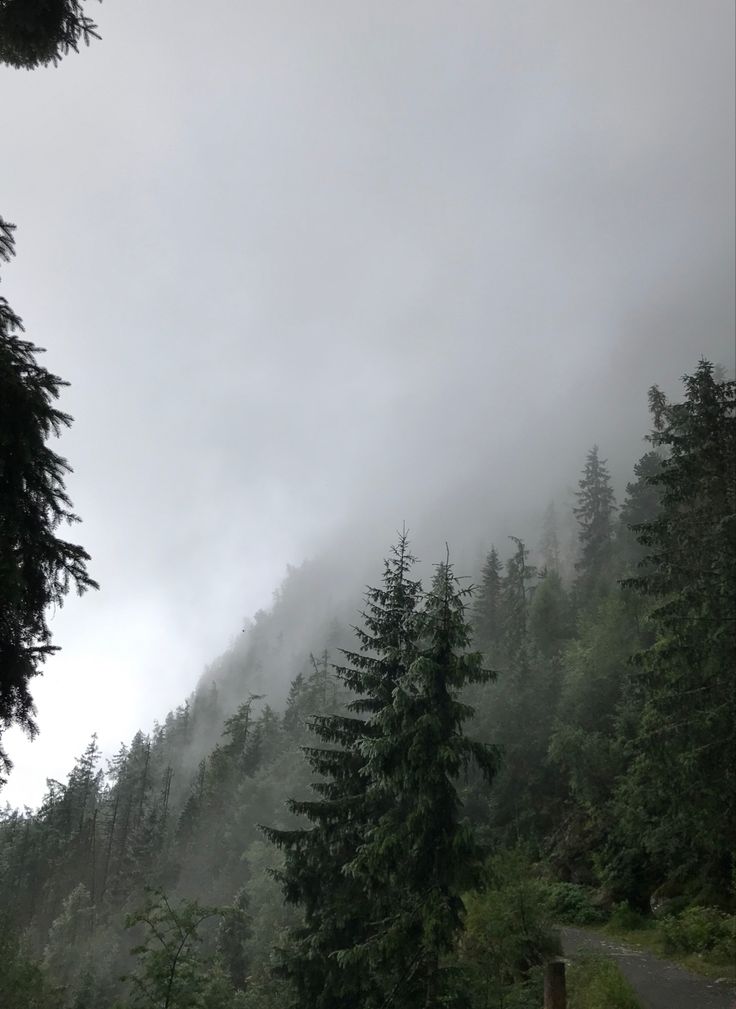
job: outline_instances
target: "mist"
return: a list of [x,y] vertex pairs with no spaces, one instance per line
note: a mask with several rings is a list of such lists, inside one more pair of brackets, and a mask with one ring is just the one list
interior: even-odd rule
[[[47,349],[45,365],[71,382],[61,406],[76,418],[60,447],[75,469],[68,483],[100,593],[67,603],[51,624],[60,651],[35,685],[41,736],[32,744],[13,731],[5,737],[16,767],[1,797],[18,805],[38,803],[46,776],[62,776],[93,730],[106,753],[180,703],[258,610],[268,608],[289,564],[312,563],[315,611],[304,610],[288,655],[319,646],[322,620],[353,611],[403,521],[411,528],[414,549],[427,565],[443,556],[445,541],[471,575],[490,540],[531,533],[548,499],[564,502],[592,443],[598,443],[621,490],[645,444],[648,387],[656,382],[673,394],[701,356],[734,368],[734,10],[726,0],[613,5],[601,2],[516,3],[234,4],[138,3],[103,4],[96,15],[103,40],[52,70],[27,74],[1,69],[4,215],[18,225],[18,258],[3,271],[3,294],[24,320],[29,338]],[[283,676],[261,685],[282,696],[294,671],[285,655]]]

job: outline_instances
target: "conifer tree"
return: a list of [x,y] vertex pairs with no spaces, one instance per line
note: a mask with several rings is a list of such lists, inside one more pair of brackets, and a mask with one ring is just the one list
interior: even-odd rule
[[287,699],[283,722],[284,729],[291,737],[300,735],[304,727],[303,720],[305,705],[308,701],[309,691],[304,673],[299,672],[291,682]]
[[240,704],[235,714],[225,720],[222,735],[227,737],[227,741],[222,749],[228,763],[238,770],[242,770],[248,746],[251,741],[251,735],[253,723],[253,705],[258,701],[263,699],[264,695],[251,693],[246,701]]
[[554,501],[550,500],[545,510],[542,522],[542,533],[540,547],[544,568],[549,572],[559,573],[560,565],[560,549],[558,531],[557,513]]
[[[37,363],[39,348],[19,336],[24,327],[4,298],[0,298],[0,732],[15,722],[32,734],[36,731],[29,681],[38,674],[46,657],[55,651],[45,613],[50,605],[61,605],[72,584],[81,593],[97,585],[87,574],[88,555],[84,549],[57,536],[58,526],[76,521],[65,486],[65,475],[71,470],[67,462],[50,448],[46,442],[71,424],[71,417],[53,405],[65,383]],[[14,253],[13,228],[0,218],[0,260],[8,260]],[[10,768],[10,760],[0,744],[0,773]]]
[[702,360],[694,374],[684,378],[686,396],[682,403],[672,403],[654,386],[649,395],[654,424],[653,445],[664,456],[648,482],[662,494],[658,516],[633,527],[647,553],[639,574],[624,583],[651,601],[650,625],[655,642],[635,658],[639,671],[631,686],[641,702],[641,714],[633,747],[633,763],[620,797],[626,809],[644,814],[630,829],[663,868],[687,868],[725,890],[733,875],[732,854],[736,820],[736,576],[736,381],[719,381],[710,362]]
[[480,588],[477,593],[473,607],[473,625],[476,644],[483,653],[491,657],[492,661],[496,661],[503,634],[503,624],[501,594],[502,590],[502,564],[496,549],[492,547],[483,566]]
[[558,677],[549,657],[555,650],[554,631],[547,620],[561,610],[564,596],[557,574],[552,573],[538,581],[538,568],[528,563],[528,551],[523,539],[510,537],[517,548],[507,562],[502,595],[505,652],[495,706],[494,739],[501,744],[503,752],[502,766],[494,790],[494,826],[497,832],[514,842],[534,832],[542,816],[541,802],[546,784],[545,756],[550,715],[556,702],[554,694]]
[[310,801],[289,801],[290,811],[307,819],[313,826],[291,830],[263,829],[269,839],[285,852],[285,868],[277,873],[287,902],[302,908],[304,925],[291,931],[282,959],[281,974],[291,980],[295,994],[294,1006],[316,1009],[343,1009],[347,1006],[380,1007],[384,1001],[382,982],[363,961],[346,964],[337,954],[365,942],[374,929],[376,916],[392,895],[386,891],[370,900],[363,881],[346,873],[367,834],[391,799],[368,788],[363,747],[375,730],[372,719],[392,702],[394,689],[417,655],[418,611],[421,589],[419,582],[409,577],[415,559],[410,553],[407,534],[403,532],[385,565],[381,586],[367,589],[362,627],[354,628],[360,649],[343,653],[347,664],[334,669],[338,678],[355,696],[344,713],[314,715],[311,727],[324,746],[303,748],[309,766],[322,779],[313,785],[318,798]]
[[[371,715],[373,730],[363,745],[370,791],[384,809],[377,823],[370,827],[350,871],[377,905],[372,916],[374,933],[361,948],[346,949],[342,959],[347,963],[366,961],[383,981],[389,1004],[399,1009],[435,1009],[450,1004],[461,1006],[461,995],[446,961],[463,929],[463,893],[479,883],[482,853],[468,824],[462,820],[457,778],[472,762],[478,765],[490,783],[496,771],[497,755],[494,748],[471,740],[463,734],[463,725],[473,714],[473,709],[458,699],[467,683],[488,682],[495,675],[483,669],[481,652],[470,652],[471,631],[464,604],[471,590],[460,588],[448,561],[438,566],[422,615],[422,646],[419,656],[397,682],[390,703]],[[391,893],[390,904],[381,903],[380,894]]]
[[529,583],[537,577],[537,569],[527,562],[528,552],[524,541],[512,535],[510,539],[516,544],[516,551],[507,562],[505,575],[502,584],[501,603],[503,619],[503,634],[506,657],[511,663],[520,659],[525,651],[529,608],[533,590]]
[[529,631],[533,649],[544,658],[548,659],[558,655],[567,639],[573,636],[573,625],[570,601],[562,583],[558,570],[546,568],[534,592],[528,619]]
[[652,522],[657,516],[660,506],[661,490],[655,481],[663,460],[659,452],[653,450],[644,454],[635,465],[634,470],[635,479],[626,484],[626,496],[619,514],[619,526],[617,534],[618,550],[622,565],[631,573],[645,557],[647,552],[646,547],[640,542],[634,530],[645,523]]
[[16,68],[31,69],[51,63],[55,64],[72,49],[77,52],[81,41],[87,46],[92,38],[99,38],[94,21],[84,13],[81,0],[3,0],[0,4],[0,61]]
[[615,498],[605,460],[599,458],[598,446],[594,445],[588,453],[576,496],[578,503],[573,512],[579,523],[579,539],[581,554],[576,566],[578,573],[578,587],[583,595],[590,594],[605,588],[613,540],[613,516],[615,509]]

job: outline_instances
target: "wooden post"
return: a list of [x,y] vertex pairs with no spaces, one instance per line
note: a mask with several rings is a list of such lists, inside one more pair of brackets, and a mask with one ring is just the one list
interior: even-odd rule
[[565,972],[565,959],[558,958],[545,964],[544,975],[544,1009],[567,1009]]

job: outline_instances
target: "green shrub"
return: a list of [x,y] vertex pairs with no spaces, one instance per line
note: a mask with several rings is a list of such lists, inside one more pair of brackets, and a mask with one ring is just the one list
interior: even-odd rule
[[595,906],[592,900],[590,891],[584,887],[574,883],[556,882],[548,885],[546,889],[546,900],[550,915],[554,920],[562,923],[576,925],[585,925],[598,923],[602,921],[604,916],[600,909]]
[[15,1009],[57,1009],[62,1003],[62,991],[52,984],[40,965],[25,955],[19,938],[12,930],[8,921],[0,914],[0,1006]]
[[691,900],[688,896],[680,895],[664,899],[655,906],[654,911],[655,916],[659,919],[669,916],[675,916],[685,910],[690,906]]
[[537,1009],[542,1000],[542,979],[541,966],[547,957],[559,954],[559,937],[552,932],[545,899],[545,884],[534,876],[530,861],[522,851],[500,850],[490,859],[487,866],[487,882],[484,891],[466,895],[466,928],[460,945],[460,966],[467,979],[471,1005],[484,1009]]
[[733,954],[736,938],[736,917],[730,916],[713,907],[690,907],[679,914],[665,916],[661,921],[660,926],[665,942],[665,948],[669,951],[693,953],[711,953],[728,960]]
[[615,962],[598,956],[587,955],[581,957],[568,971],[567,985],[568,991],[568,1009],[642,1009],[629,984],[621,974]]
[[641,914],[635,910],[626,902],[622,902],[616,905],[609,920],[609,924],[615,928],[625,931],[633,931],[646,929],[650,927],[650,921]]

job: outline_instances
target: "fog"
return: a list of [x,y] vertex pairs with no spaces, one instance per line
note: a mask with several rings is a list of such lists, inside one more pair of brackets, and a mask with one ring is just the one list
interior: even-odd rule
[[734,367],[734,9],[730,0],[499,2],[251,3],[108,0],[93,12],[104,39],[52,69],[0,72],[2,215],[17,224],[17,259],[2,271],[2,289],[35,343],[48,349],[44,363],[71,383],[61,404],[76,420],[61,446],[75,470],[68,483],[101,592],[70,601],[51,621],[59,652],[35,686],[41,734],[32,744],[13,731],[5,739],[17,767],[0,797],[14,804],[38,803],[47,775],[61,777],[94,729],[106,753],[179,703],[256,610],[268,606],[287,566],[327,552],[342,561],[330,596],[341,598],[364,582],[405,520],[422,559],[439,558],[446,539],[468,565],[491,538],[529,529],[551,497],[563,501],[594,441],[623,487],[647,431],[646,391],[654,381],[677,395],[679,377],[704,356]]

